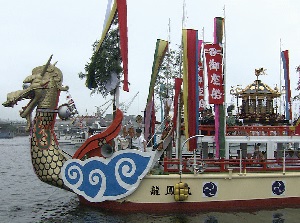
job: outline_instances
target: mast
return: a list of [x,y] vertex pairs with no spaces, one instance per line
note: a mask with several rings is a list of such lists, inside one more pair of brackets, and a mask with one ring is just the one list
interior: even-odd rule
[[167,93],[167,99],[169,96],[168,86],[169,84],[169,80],[170,64],[170,44],[171,40],[170,35],[171,31],[170,24],[170,19],[169,17],[168,32],[168,40],[167,38],[168,43],[168,47],[167,49],[168,53],[167,70],[167,77],[166,81],[167,87],[166,89]]
[[[162,131],[164,128],[164,124],[165,120],[169,114],[167,114],[167,108],[169,105],[170,96],[169,95],[169,86],[170,62],[170,44],[171,40],[170,36],[171,30],[170,19],[169,17],[168,30],[168,39],[167,37],[168,45],[167,51],[168,53],[167,64],[167,68],[166,85],[166,96],[165,98],[161,98],[161,104],[164,106],[160,106],[165,109],[163,109],[161,109],[161,118],[162,122],[161,129]],[[163,110],[164,110],[166,111],[164,112]]]
[[282,50],[281,47],[282,43],[281,42],[281,37],[280,39],[280,54],[279,52],[280,59],[279,57],[280,61],[280,65],[279,72],[280,70],[279,74],[280,73],[279,90],[280,94],[279,109],[279,113],[281,116],[282,112],[282,61],[281,54]]
[[222,107],[221,111],[221,115],[223,115],[223,129],[221,129],[220,140],[221,154],[222,158],[225,158],[226,156],[226,151],[230,151],[226,149],[226,108],[227,104],[226,89],[227,78],[226,71],[226,28],[225,23],[226,25],[225,4],[223,10],[224,12],[223,17],[223,30],[224,28],[223,36],[224,40],[223,45],[223,83],[224,97],[224,101]]
[[[207,75],[205,59],[203,58],[205,58],[204,54],[204,50],[205,49],[201,50],[201,54],[202,54],[201,56],[203,60],[202,62],[203,70],[203,74],[204,90],[204,99],[206,110],[208,103],[208,88]],[[203,26],[202,30],[202,34],[203,44],[204,47],[205,41],[205,29]]]
[[[182,106],[180,105],[181,97],[181,93],[179,93],[178,101],[176,102],[178,105],[178,109],[177,118],[176,123],[177,121],[176,130],[176,158],[180,157],[181,163],[182,163],[181,138],[180,132],[181,126],[181,110]],[[181,49],[180,57],[179,74],[179,78],[182,78],[182,59],[183,61],[182,54],[182,46],[183,38],[181,34],[181,44],[180,51]],[[183,8],[182,21],[182,25],[181,32],[185,26],[185,4],[185,0],[183,0]],[[182,166],[179,167],[182,168]]]
[[[216,158],[223,158],[225,155],[225,128],[226,130],[225,121],[225,102],[224,98],[225,98],[224,84],[223,84],[221,89],[220,90],[224,95],[221,96],[222,101],[214,102],[215,114],[215,137],[214,135],[215,140],[216,154]],[[220,46],[223,44],[224,32],[224,18],[220,17],[215,17],[214,22],[214,44],[215,44],[219,45],[222,51],[221,54],[222,58],[220,62],[222,65],[221,75],[220,78],[222,79],[222,83],[224,83],[224,67],[223,68],[224,63],[222,63],[224,58],[224,54],[223,56],[224,51],[223,46]]]
[[[224,52],[223,55],[223,72],[224,94],[225,94],[224,101],[225,109],[227,104],[226,89],[226,77],[227,79],[226,70],[226,25],[225,27],[226,23],[225,6],[225,4],[223,9],[224,11],[224,25],[223,23],[224,29],[224,35],[223,52]],[[225,113],[225,121],[226,119],[226,111]],[[226,125],[226,120],[225,122],[225,127]]]

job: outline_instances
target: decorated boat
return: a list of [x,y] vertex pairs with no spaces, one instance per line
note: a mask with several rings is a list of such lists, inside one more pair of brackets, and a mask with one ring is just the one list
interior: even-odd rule
[[[258,79],[247,87],[233,90],[232,94],[243,101],[237,116],[229,116],[225,123],[224,95],[221,60],[223,51],[219,40],[204,46],[209,69],[216,71],[211,76],[209,90],[209,103],[214,106],[214,114],[211,109],[205,109],[202,95],[191,86],[196,81],[201,89],[201,60],[196,67],[200,48],[196,30],[183,30],[184,65],[182,100],[180,82],[175,82],[174,109],[174,116],[170,118],[168,105],[166,105],[166,113],[160,140],[145,152],[130,148],[117,149],[118,137],[122,128],[123,112],[116,106],[114,112],[114,120],[105,131],[91,136],[76,150],[75,154],[71,157],[60,148],[54,130],[54,126],[57,115],[65,118],[67,109],[58,106],[60,93],[69,89],[62,84],[63,78],[62,72],[55,64],[51,64],[52,55],[46,64],[33,69],[32,74],[24,79],[24,89],[9,93],[4,107],[13,107],[19,100],[30,99],[29,103],[20,112],[20,116],[27,119],[27,127],[31,132],[31,154],[34,171],[41,181],[76,194],[82,204],[97,207],[103,210],[127,212],[188,212],[271,208],[300,205],[300,192],[298,188],[300,177],[300,161],[296,155],[300,144],[299,121],[291,122],[291,117],[280,117],[274,109],[274,102],[280,95],[280,91],[272,89]],[[145,114],[144,131],[150,145],[154,134],[149,114],[153,111],[153,88],[150,88]],[[117,13],[119,22],[124,25],[123,13],[126,12],[126,0],[116,0],[106,27],[110,26]],[[153,66],[153,75],[157,73],[168,44],[163,41],[158,41]],[[124,90],[128,91],[127,73],[126,46],[124,42],[124,30],[120,32],[124,78]],[[217,18],[215,27],[224,20]],[[181,117],[181,101],[184,105],[184,111]],[[35,116],[32,123],[31,116],[36,108]],[[256,70],[257,78],[263,70]],[[200,109],[201,115],[199,120],[197,114]],[[288,109],[286,115],[291,114]],[[289,158],[286,153],[292,154]]]

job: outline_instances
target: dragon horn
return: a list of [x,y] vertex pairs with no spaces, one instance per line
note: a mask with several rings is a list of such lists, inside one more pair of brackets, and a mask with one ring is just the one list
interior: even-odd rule
[[52,54],[45,65],[45,66],[41,74],[41,77],[42,75],[43,77],[46,72],[50,64],[50,62],[52,58],[53,54]]

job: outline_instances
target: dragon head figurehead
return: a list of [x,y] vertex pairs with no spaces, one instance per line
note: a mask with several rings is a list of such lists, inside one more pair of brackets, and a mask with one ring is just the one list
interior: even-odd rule
[[58,101],[59,92],[68,90],[68,86],[64,87],[62,86],[63,76],[61,70],[54,65],[56,64],[50,64],[50,62],[52,55],[48,61],[45,65],[39,66],[32,70],[32,74],[25,78],[23,82],[23,89],[12,92],[7,94],[7,101],[3,103],[3,106],[8,107],[12,107],[20,101],[26,99],[30,99],[29,103],[20,111],[20,116],[27,119],[27,130],[29,130],[31,126],[31,115],[35,107],[45,109],[56,109]]

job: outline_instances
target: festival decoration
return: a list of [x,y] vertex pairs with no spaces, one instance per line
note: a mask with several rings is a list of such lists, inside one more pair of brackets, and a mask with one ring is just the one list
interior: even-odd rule
[[[127,7],[126,0],[115,0],[112,8],[110,8],[110,3],[108,3],[106,19],[101,38],[93,44],[93,54],[89,62],[85,66],[85,73],[80,72],[78,77],[82,79],[86,78],[86,86],[94,93],[101,93],[105,98],[108,94],[115,95],[121,81],[123,84],[123,91],[129,91],[128,84],[128,48],[127,25]],[[121,80],[122,74],[123,72],[123,80]]]
[[286,89],[285,97],[286,101],[285,102],[285,110],[286,118],[287,120],[291,120],[292,118],[291,98],[290,80],[289,75],[289,51],[287,50],[281,52],[281,56],[283,64],[284,75],[285,85],[285,91]]
[[[180,104],[181,104],[179,100],[181,100],[180,98],[181,86],[183,81],[182,78],[175,78],[175,86],[174,103],[174,115],[173,117],[174,129],[176,129],[178,115],[178,111],[180,108]],[[178,124],[181,125],[181,123]]]
[[65,103],[59,106],[58,109],[58,115],[60,119],[64,120],[68,120],[70,118],[74,118],[74,116],[78,114],[78,110],[77,109],[74,101],[69,91],[66,91],[67,95],[66,97],[67,103]]
[[117,17],[118,21],[119,29],[120,41],[120,46],[121,54],[123,65],[124,80],[123,81],[123,90],[128,92],[129,91],[128,82],[128,49],[127,18],[127,5],[126,0],[114,0],[114,3],[112,8],[109,14],[109,16],[104,25],[104,29],[102,33],[101,39],[96,47],[96,53],[99,50],[112,24]]
[[205,99],[205,93],[204,88],[205,90],[204,77],[204,69],[201,54],[201,49],[203,41],[202,40],[198,40],[198,90],[199,100],[198,104],[199,112],[204,110],[206,106]]
[[153,63],[152,69],[152,73],[149,87],[149,91],[147,101],[145,115],[145,138],[147,139],[152,128],[150,130],[151,124],[151,117],[153,117],[154,105],[154,87],[157,77],[159,71],[167,50],[168,48],[168,42],[164,40],[158,39],[157,38],[156,46]]
[[153,151],[149,152],[143,152],[136,150],[128,150],[130,151],[123,150],[116,152],[109,158],[97,157],[90,158],[83,161],[76,159],[69,159],[64,165],[62,169],[62,176],[66,185],[76,193],[86,198],[86,200],[93,202],[101,202],[107,200],[116,200],[125,197],[134,192],[142,181],[143,177],[147,174],[151,167],[156,152]]
[[[198,134],[198,126],[199,108],[197,107],[198,101],[198,31],[190,29],[183,29],[182,36],[183,34],[183,92],[184,112],[184,116],[185,134],[186,138]],[[197,139],[193,139],[188,142],[188,149],[192,150],[197,147]]]
[[207,72],[208,80],[209,103],[212,104],[223,104],[224,100],[223,78],[222,74],[223,70],[223,66],[222,64],[223,60],[222,53],[222,47],[218,44],[206,43],[204,46],[204,51],[205,55]]
[[298,72],[299,76],[298,77],[298,81],[296,90],[298,90],[299,92],[300,88],[300,66],[299,64],[296,68],[296,72]]
[[188,199],[188,191],[189,193],[188,184],[186,183],[181,182],[176,184],[175,185],[174,197],[175,201],[184,201]]

